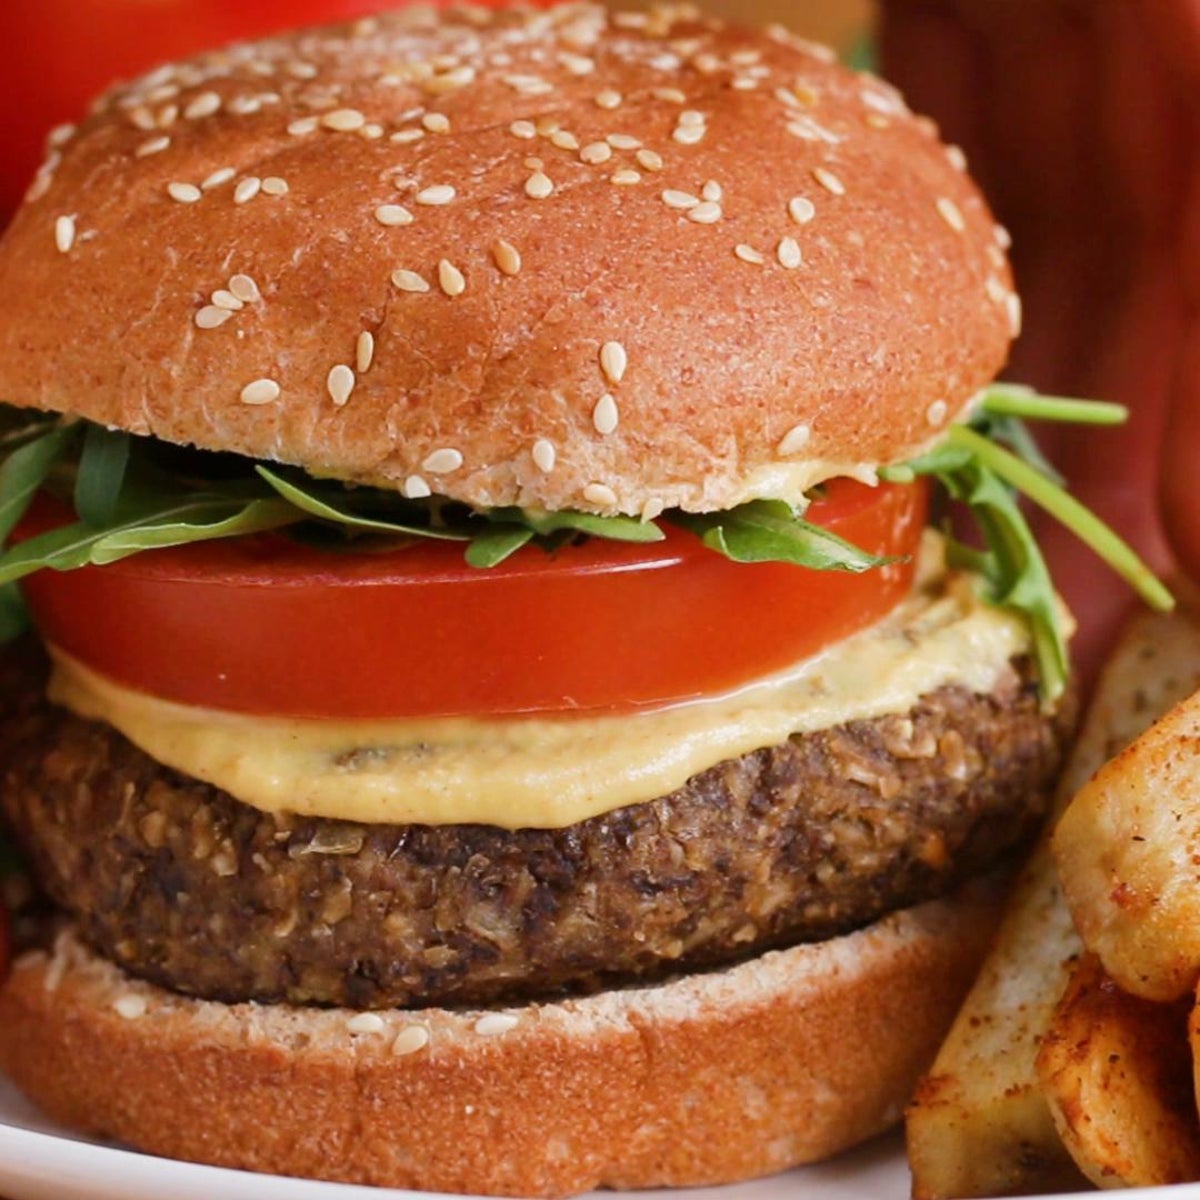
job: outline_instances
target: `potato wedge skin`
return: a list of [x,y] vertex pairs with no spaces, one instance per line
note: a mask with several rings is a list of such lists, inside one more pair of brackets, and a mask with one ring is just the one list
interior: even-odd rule
[[[940,1200],[1067,1189],[1080,1178],[1060,1138],[1037,1076],[1035,1061],[1041,1036],[1049,1026],[1070,971],[1071,959],[1083,951],[1061,894],[1046,833],[1020,875],[992,951],[907,1116],[907,1140],[915,1200]],[[1054,819],[1099,767],[1145,730],[1155,718],[1200,686],[1200,619],[1182,611],[1173,615],[1139,614],[1126,626],[1099,682],[1078,741],[1058,789]]]
[[1200,975],[1200,693],[1179,704],[1095,776],[1076,796],[1056,828],[1053,845],[1066,897],[1083,941],[1099,955],[1108,973],[1128,992],[1165,1003],[1193,992]]
[[1185,1048],[1190,998],[1167,1005],[1127,994],[1107,975],[1095,954],[1080,957],[1037,1056],[1038,1076],[1061,1138],[1084,1175],[1100,1188],[1161,1186],[1200,1179],[1200,1123],[1197,1116],[1190,1059]]

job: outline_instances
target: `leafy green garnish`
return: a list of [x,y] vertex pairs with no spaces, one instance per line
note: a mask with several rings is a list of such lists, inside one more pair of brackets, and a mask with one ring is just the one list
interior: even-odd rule
[[[1028,418],[1108,425],[1128,417],[1122,406],[1036,395],[1026,389],[998,385],[985,392],[974,426],[953,425],[942,445],[910,462],[881,470],[881,478],[900,481],[922,476],[936,477],[953,498],[968,506],[978,525],[986,549],[979,551],[956,542],[951,545],[951,562],[971,568],[983,577],[991,602],[1021,613],[1029,623],[1044,697],[1053,702],[1065,691],[1068,669],[1066,638],[1050,573],[1019,503],[1022,494],[1065,525],[1134,588],[1151,607],[1162,610],[1173,607],[1173,598],[1148,567],[1114,531],[1065,491],[1056,472],[1049,470],[1020,419]],[[998,444],[1000,439],[1014,447],[1015,453]]]
[[[365,537],[428,538],[463,542],[466,561],[477,568],[493,568],[530,543],[551,551],[573,538],[588,537],[646,543],[664,538],[660,524],[631,517],[504,508],[480,511],[439,497],[414,502],[393,492],[315,480],[292,468],[262,465],[237,456],[190,451],[81,422],[36,416],[0,406],[0,545],[8,538],[40,487],[73,504],[77,520],[0,550],[0,640],[13,636],[26,622],[14,582],[33,571],[109,563],[144,550],[289,527],[298,536],[345,545]],[[1126,418],[1121,406],[1042,395],[1011,385],[995,385],[984,393],[970,425],[955,425],[933,451],[879,471],[882,479],[908,482],[931,475],[974,514],[982,536],[981,550],[950,540],[951,559],[980,573],[990,601],[1020,613],[1029,621],[1045,697],[1055,700],[1065,688],[1068,651],[1051,577],[1019,503],[1022,494],[1071,529],[1155,608],[1169,608],[1173,599],[1141,560],[1115,533],[1069,495],[1022,422],[1027,419],[1110,425]],[[815,570],[866,571],[888,562],[805,520],[800,510],[780,500],[756,500],[717,514],[666,513],[662,519],[691,530],[711,549],[741,563],[780,561]]]
[[727,512],[707,514],[676,514],[673,520],[698,534],[708,547],[735,561],[744,563],[778,561],[818,570],[835,570],[859,573],[884,564],[889,560],[868,553],[826,530],[801,519],[785,502],[760,500],[748,503]]

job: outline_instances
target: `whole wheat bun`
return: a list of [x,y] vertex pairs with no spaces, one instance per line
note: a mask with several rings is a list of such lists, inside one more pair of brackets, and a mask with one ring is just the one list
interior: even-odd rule
[[[674,4],[649,17],[569,4],[543,12],[413,8],[371,20],[241,45],[158,71],[102,99],[78,129],[54,133],[47,161],[0,247],[0,396],[17,405],[69,411],[124,430],[306,466],[314,473],[474,503],[646,514],[667,505],[707,511],[761,495],[794,499],[820,479],[904,458],[930,442],[1000,368],[1020,318],[999,231],[955,152],[885,84],[837,65],[825,50],[785,34],[731,28]],[[246,302],[226,320],[220,307]]]
[[53,951],[26,954],[0,992],[0,1065],[47,1114],[72,1128],[113,1137],[155,1154],[263,1172],[453,1193],[556,1196],[604,1186],[627,1188],[716,1184],[773,1173],[835,1153],[893,1125],[942,1038],[986,948],[998,913],[999,889],[992,883],[977,883],[957,897],[901,912],[850,936],[767,955],[733,968],[655,986],[494,1012],[432,1010],[371,1014],[197,1002],[133,980],[64,933]]

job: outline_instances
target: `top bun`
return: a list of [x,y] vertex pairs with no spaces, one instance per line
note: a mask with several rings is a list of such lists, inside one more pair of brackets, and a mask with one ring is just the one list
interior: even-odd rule
[[642,15],[571,3],[546,10],[412,7],[385,16],[243,44],[159,70],[102,98],[82,125],[53,132],[49,157],[0,246],[0,397],[17,405],[65,411],[136,433],[301,465],[314,473],[474,503],[653,514],[665,505],[711,511],[764,495],[794,500],[819,480],[906,457],[925,447],[1002,365],[1020,317],[999,230],[953,150],[884,83],[837,65],[831,52],[776,29],[761,33],[724,25],[680,4]]

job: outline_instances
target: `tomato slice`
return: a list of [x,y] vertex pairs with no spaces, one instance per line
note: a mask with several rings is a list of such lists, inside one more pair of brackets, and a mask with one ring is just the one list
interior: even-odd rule
[[[148,552],[102,567],[37,572],[23,586],[43,636],[101,674],[133,688],[174,701],[238,712],[329,718],[368,718],[636,709],[727,691],[800,660],[884,616],[908,591],[928,494],[920,485],[868,487],[840,479],[811,508],[809,518],[868,550],[903,560],[860,575],[811,570],[780,563],[734,564],[685,531],[667,525],[666,541],[643,546],[590,539],[549,554],[529,546],[498,567],[482,571],[465,565],[459,543],[425,542],[377,554],[320,550],[269,534]],[[31,517],[34,527],[46,525],[45,508]]]

